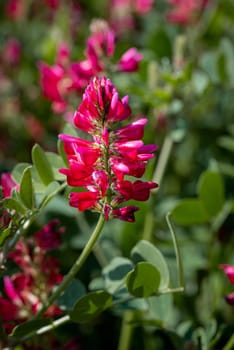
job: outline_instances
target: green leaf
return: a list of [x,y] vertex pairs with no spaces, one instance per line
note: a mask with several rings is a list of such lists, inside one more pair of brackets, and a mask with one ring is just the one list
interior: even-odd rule
[[52,168],[48,159],[45,153],[42,149],[38,144],[35,144],[32,150],[32,159],[40,178],[42,182],[46,185],[47,185],[51,182],[54,181],[54,177]]
[[25,215],[26,209],[22,204],[21,202],[16,200],[17,199],[11,198],[5,198],[3,201],[3,206],[8,209],[10,210],[14,210],[18,213],[23,215],[24,213]]
[[66,177],[65,175],[60,173],[59,170],[60,169],[66,167],[66,165],[64,162],[63,158],[59,155],[55,153],[51,152],[46,152],[46,156],[52,168],[54,178],[58,181],[62,181],[66,179]]
[[46,189],[43,197],[40,204],[40,208],[42,208],[46,206],[49,202],[58,192],[60,188],[60,186],[58,182],[57,181],[53,181],[48,185]]
[[58,151],[59,153],[62,158],[64,163],[66,166],[67,167],[69,166],[68,159],[67,161],[67,156],[64,150],[64,145],[62,141],[60,140],[59,139],[57,145]]
[[2,247],[8,237],[11,233],[11,229],[9,227],[5,229],[0,233],[0,247]]
[[222,147],[232,152],[234,152],[234,141],[233,137],[229,136],[221,136],[218,140],[218,144]]
[[34,205],[34,196],[32,183],[31,168],[32,167],[29,167],[24,170],[20,183],[20,197],[25,206],[30,209],[33,209]]
[[20,163],[18,164],[13,168],[12,172],[12,176],[14,180],[16,183],[20,183],[20,181],[22,177],[22,175],[25,169],[29,167],[31,165],[28,163]]
[[130,260],[126,258],[120,257],[116,257],[103,269],[103,273],[105,280],[105,287],[108,292],[112,294],[115,294],[122,291],[123,288],[127,290],[124,283],[126,275],[132,270],[133,270],[134,266]]
[[161,253],[154,245],[147,241],[143,240],[140,240],[132,250],[131,252],[131,256],[134,263],[137,263],[142,261],[146,261],[155,266],[160,273],[160,290],[165,289],[168,287],[170,278],[169,275],[169,270],[166,262],[162,254]]
[[112,298],[110,294],[105,291],[101,290],[100,291],[92,292],[90,293],[78,300],[73,309],[70,313],[71,320],[75,322],[81,323],[85,323],[88,322],[94,318],[106,309],[112,305]]
[[57,301],[57,304],[61,309],[66,310],[71,310],[79,298],[80,299],[86,292],[85,285],[84,287],[83,283],[76,279],[74,279],[69,285],[66,289],[64,293],[61,295]]
[[208,222],[209,217],[205,209],[203,204],[200,200],[196,199],[184,199],[179,202],[173,210],[171,214],[173,221],[180,225],[185,225],[183,226],[198,224],[203,224],[207,222]]
[[156,294],[158,291],[160,283],[160,273],[157,268],[153,265],[147,262],[139,262],[136,266],[134,270],[129,272],[126,278],[126,282],[128,290],[131,294],[135,296],[140,298],[149,297]]
[[218,166],[221,173],[227,176],[234,178],[234,166],[228,163],[218,162]]
[[199,180],[198,187],[198,193],[199,197],[203,204],[206,210],[210,217],[217,215],[222,208],[225,202],[224,187],[223,181],[221,176],[218,172],[206,171],[201,176]]
[[24,323],[20,325],[15,327],[10,335],[11,337],[20,338],[21,338],[28,335],[36,333],[36,331],[40,328],[51,324],[51,320],[47,318],[47,319],[32,320]]

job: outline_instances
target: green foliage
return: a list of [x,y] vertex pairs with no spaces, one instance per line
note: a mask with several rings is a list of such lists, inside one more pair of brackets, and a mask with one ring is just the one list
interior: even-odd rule
[[11,337],[16,338],[22,338],[26,336],[30,336],[30,335],[35,333],[39,328],[50,325],[51,324],[51,320],[49,319],[40,319],[38,320],[32,320],[24,323],[14,328],[11,334]]
[[172,213],[172,218],[177,224],[184,225],[203,224],[207,222],[209,218],[204,207],[203,203],[198,199],[186,199],[180,201],[173,210]]
[[19,192],[21,200],[28,209],[33,209],[34,207],[35,201],[33,187],[31,171],[31,167],[27,167],[23,172],[22,177],[20,181],[20,192]]
[[85,295],[86,291],[85,287],[83,284],[83,283],[76,279],[74,279],[69,285],[62,295],[61,295],[57,301],[57,305],[62,309],[65,310],[69,310],[73,309],[74,305],[77,301],[79,299]]
[[159,288],[160,282],[160,273],[156,268],[155,266],[147,262],[141,262],[136,265],[136,266],[134,270],[129,272],[126,278],[126,282],[128,289],[129,293],[137,297],[143,298],[151,296],[157,293]]
[[51,165],[49,160],[46,155],[43,151],[40,146],[36,144],[33,148],[32,151],[32,159],[36,169],[42,182],[46,185],[50,184],[54,179],[54,177]]
[[[58,137],[60,133],[89,138],[68,122],[83,96],[80,92],[65,95],[67,110],[59,116],[42,94],[38,61],[52,66],[58,63],[57,53],[60,43],[69,43],[70,58],[66,58],[65,71],[71,62],[83,61],[88,37],[94,28],[92,20],[101,17],[120,31],[116,35],[116,50],[112,61],[105,57],[106,75],[115,83],[120,96],[129,95],[132,109],[131,121],[143,114],[148,118],[144,136],[145,142],[158,144],[155,162],[151,160],[151,167],[145,174],[145,180],[159,181],[159,188],[150,201],[140,204],[135,223],[122,223],[112,220],[106,222],[102,237],[77,276],[55,303],[64,313],[57,318],[24,321],[25,314],[20,315],[22,323],[10,321],[15,327],[10,336],[10,344],[5,343],[0,321],[0,348],[13,348],[19,350],[26,348],[67,348],[71,339],[78,342],[73,348],[96,349],[117,349],[118,338],[125,337],[125,349],[140,350],[220,349],[231,350],[233,346],[233,310],[225,301],[224,296],[233,292],[233,288],[220,268],[220,264],[233,264],[233,219],[234,209],[233,190],[234,168],[233,160],[234,144],[233,103],[234,85],[234,23],[233,19],[234,5],[233,0],[211,1],[201,14],[199,10],[182,25],[169,22],[168,13],[176,8],[170,1],[156,0],[150,12],[138,11],[135,0],[121,11],[121,3],[115,14],[109,1],[71,1],[60,0],[58,9],[51,9],[48,1],[30,2],[22,1],[21,18],[16,19],[8,15],[6,8],[9,1],[0,2],[1,81],[0,102],[0,173],[10,171],[18,187],[13,189],[9,198],[1,198],[0,233],[1,298],[13,303],[8,297],[3,277],[23,272],[9,257],[20,239],[30,245],[36,232],[53,219],[59,220],[65,230],[60,247],[46,252],[43,263],[51,256],[56,259],[61,273],[66,274],[85,246],[96,221],[95,213],[81,213],[68,205],[68,194],[76,188],[68,188],[65,176],[58,171],[69,166],[63,143]],[[143,55],[139,70],[133,73],[119,72],[114,64],[129,47],[136,47]],[[174,248],[164,219],[170,211],[174,223],[185,277],[185,292],[171,294],[180,291]],[[6,44],[11,37],[19,41],[20,53],[18,62],[11,62]],[[37,279],[38,296],[45,302],[45,291],[41,292],[49,268],[46,264],[46,271],[41,279]],[[67,77],[56,86],[59,92],[66,90],[68,81]],[[164,148],[167,139],[171,141],[170,150]],[[125,29],[125,15],[131,26]],[[104,54],[106,47],[100,47],[100,55]],[[18,292],[17,279],[12,286]],[[23,293],[32,292],[27,285]],[[32,311],[27,303],[27,316]],[[126,324],[126,313],[131,316]],[[48,287],[48,296],[53,293]]]
[[197,191],[198,193],[198,198],[188,199],[181,200],[172,211],[172,217],[174,221],[178,224],[182,225],[186,225],[203,224],[208,222],[214,217],[218,215],[222,210],[225,203],[225,199],[224,186],[222,177],[219,173],[212,171],[207,171],[200,175]]
[[112,298],[110,294],[105,291],[101,290],[98,291],[89,293],[83,297],[80,298],[75,304],[73,309],[69,314],[72,321],[80,323],[85,323],[90,321],[96,317],[102,312],[106,309],[111,306],[112,302]]
[[167,289],[169,284],[169,278],[170,280],[168,267],[164,257],[158,249],[148,241],[140,240],[132,250],[131,253],[131,257],[134,263],[136,264],[142,261],[145,261],[151,264],[159,271],[160,275],[160,290]]

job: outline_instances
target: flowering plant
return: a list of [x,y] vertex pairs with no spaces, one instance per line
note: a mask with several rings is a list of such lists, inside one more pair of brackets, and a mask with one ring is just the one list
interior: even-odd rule
[[80,349],[152,350],[156,349],[230,350],[234,347],[233,326],[233,164],[233,62],[234,58],[232,0],[215,1],[173,0],[121,0],[85,1],[45,0],[40,2],[21,0],[3,0],[0,4],[1,45],[0,50],[0,306],[0,348],[9,350]]

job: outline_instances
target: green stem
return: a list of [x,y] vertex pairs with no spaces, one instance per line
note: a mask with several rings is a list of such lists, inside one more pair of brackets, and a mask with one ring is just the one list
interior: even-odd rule
[[232,335],[232,336],[227,343],[223,349],[224,350],[232,350],[234,346],[234,335]]
[[184,289],[185,284],[184,279],[183,266],[181,257],[178,244],[172,223],[170,221],[170,214],[169,212],[166,216],[166,221],[172,237],[174,248],[176,257],[178,274],[179,284],[179,289],[182,289],[179,291],[183,291]]
[[0,262],[0,266],[3,268],[7,260],[8,254],[12,251],[19,240],[27,231],[30,226],[34,220],[35,219],[35,215],[32,215],[30,218],[26,219],[24,223],[18,229],[15,233],[13,237],[13,238],[10,239],[4,244],[2,257]]
[[73,279],[77,273],[78,273],[90,254],[96,242],[99,237],[105,222],[104,216],[101,214],[98,221],[96,226],[90,238],[78,259],[76,261],[68,273],[64,278],[61,284],[55,290],[48,299],[36,315],[34,319],[40,318],[52,304],[56,301]]
[[133,332],[133,327],[131,323],[133,320],[134,322],[135,314],[133,311],[125,311],[124,316],[122,320],[121,330],[120,335],[118,347],[118,350],[130,350],[131,341]]
[[34,332],[29,334],[22,338],[18,341],[18,339],[14,339],[11,343],[12,347],[13,346],[19,343],[19,342],[22,343],[27,340],[35,336],[36,335],[40,335],[48,332],[55,329],[60,326],[70,321],[70,316],[68,315],[66,315],[54,321],[50,324],[42,327],[38,329]]
[[[167,135],[164,141],[159,157],[155,171],[155,172],[153,176],[153,180],[152,181],[156,182],[160,185],[162,181],[166,168],[171,152],[173,144],[173,139],[170,134],[168,135]],[[157,189],[155,189],[151,191],[151,193],[156,192],[157,192]]]
[[[165,137],[159,157],[155,171],[153,176],[153,180],[152,180],[160,185],[162,181],[166,168],[171,152],[173,144],[173,139],[170,134]],[[152,238],[153,231],[154,225],[154,214],[152,211],[152,207],[154,206],[155,202],[155,197],[150,200],[149,204],[151,208],[147,211],[144,227],[143,232],[142,239],[144,239],[151,242]],[[151,194],[156,194],[158,190],[158,188],[151,190]]]

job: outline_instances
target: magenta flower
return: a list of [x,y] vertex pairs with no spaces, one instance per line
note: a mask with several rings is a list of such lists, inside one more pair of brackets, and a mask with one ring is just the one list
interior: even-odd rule
[[196,20],[199,14],[201,14],[204,9],[207,5],[209,0],[169,0],[167,1],[173,5],[173,9],[168,13],[167,18],[170,22],[175,23],[177,23],[181,25],[185,25],[190,24],[196,22]]
[[107,22],[100,20],[94,20],[91,25],[91,31],[92,33],[90,37],[88,38],[87,43],[86,55],[88,59],[92,64],[93,69],[97,72],[103,71],[104,67],[104,63],[103,59],[106,57],[110,57],[113,55],[115,48],[115,34],[113,30],[109,28]]
[[134,2],[134,6],[137,13],[143,15],[141,14],[145,14],[147,13],[152,9],[154,1],[152,0],[135,0]]
[[124,53],[118,62],[112,62],[115,49],[116,34],[106,21],[102,20],[93,20],[90,27],[91,33],[86,42],[86,47],[83,60],[72,62],[70,56],[68,47],[64,43],[59,46],[55,64],[51,66],[43,62],[39,62],[40,82],[44,96],[52,102],[52,111],[59,114],[64,113],[69,114],[70,110],[69,105],[73,100],[74,93],[80,95],[87,86],[91,78],[109,70],[113,71],[134,72],[139,69],[139,63],[143,57],[135,48],[131,48]]
[[81,211],[89,209],[103,213],[107,220],[112,217],[131,222],[134,221],[134,213],[139,209],[132,205],[124,207],[118,207],[124,202],[131,200],[144,201],[148,199],[150,194],[150,190],[158,186],[156,183],[138,180],[134,182],[125,179],[125,175],[139,178],[144,174],[146,166],[148,160],[153,157],[153,152],[157,149],[156,145],[144,145],[142,139],[144,131],[144,126],[147,122],[146,118],[141,118],[118,129],[116,125],[125,120],[130,116],[131,110],[128,104],[128,100],[127,96],[120,98],[116,89],[108,78],[94,78],[87,87],[84,93],[82,102],[74,115],[74,125],[79,129],[91,135],[92,140],[84,140],[77,137],[66,135],[58,135],[64,144],[64,149],[67,155],[69,167],[61,169],[59,171],[67,176],[68,185],[75,187],[82,187],[87,191],[71,192],[70,197],[70,205],[77,208]]
[[1,184],[3,195],[4,198],[8,198],[11,197],[12,192],[14,189],[19,190],[19,185],[15,183],[15,182],[11,174],[12,173],[3,173],[1,176]]
[[8,0],[6,4],[6,15],[12,20],[17,21],[23,19],[23,18],[25,14],[25,5],[26,5],[24,0]]
[[[42,305],[45,301],[49,292],[58,284],[62,281],[63,277],[60,271],[59,264],[55,257],[47,255],[47,250],[58,247],[61,243],[60,236],[63,232],[63,228],[58,228],[59,220],[52,220],[33,236],[26,241],[19,241],[16,246],[14,251],[9,254],[9,259],[14,261],[20,270],[10,276],[4,276],[3,281],[3,287],[4,295],[0,296],[0,314],[5,327],[8,332],[12,331],[13,326],[25,321],[38,312]],[[60,308],[52,304],[45,314],[45,316],[52,317],[61,314]]]
[[61,234],[63,234],[65,230],[64,227],[59,227],[59,220],[53,219],[55,220],[52,220],[36,233],[34,237],[35,237],[36,243],[41,249],[49,250],[50,249],[54,249],[60,246],[62,242],[61,238]]
[[119,64],[118,62],[118,67],[120,71],[129,72],[133,72],[138,70],[139,66],[139,62],[142,60],[143,56],[143,55],[138,52],[136,48],[131,48],[125,52],[120,59]]
[[[226,264],[221,264],[219,267],[223,269],[229,281],[233,286],[234,284],[234,266]],[[228,304],[231,304],[229,305],[234,306],[234,293],[231,293],[227,295],[226,294],[225,298]]]

